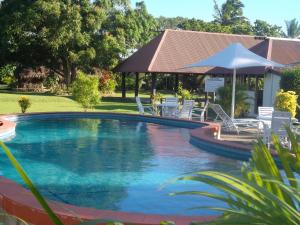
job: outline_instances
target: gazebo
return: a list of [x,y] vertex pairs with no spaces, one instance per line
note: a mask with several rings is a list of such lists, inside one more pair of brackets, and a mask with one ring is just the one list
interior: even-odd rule
[[[143,73],[150,74],[152,78],[152,94],[156,89],[156,82],[157,74],[171,74],[175,76],[175,91],[178,87],[179,76],[198,75],[205,75],[218,76],[231,75],[232,71],[227,69],[215,67],[215,68],[204,67],[192,68],[183,68],[184,66],[199,60],[203,60],[223,49],[232,43],[238,42],[254,53],[270,60],[283,64],[289,64],[300,61],[300,41],[296,40],[264,37],[258,37],[246,35],[238,35],[177,30],[173,30],[167,29],[161,33],[148,43],[122,62],[115,68],[115,72],[120,72],[122,75],[122,97],[126,98],[126,88],[125,77],[129,75],[135,75],[136,79],[135,86],[135,96],[138,96],[138,89],[139,73]],[[279,70],[269,69],[261,67],[256,67],[252,68],[246,68],[238,70],[237,75],[237,80],[246,80],[251,77],[255,77],[256,82],[255,88],[257,94],[259,79],[272,80],[272,83],[278,83],[278,78],[281,74]],[[276,91],[271,91],[270,101],[274,98]],[[231,79],[232,76],[225,76],[225,79]],[[279,88],[279,84],[274,86],[275,88]],[[277,75],[276,79],[272,77]]]

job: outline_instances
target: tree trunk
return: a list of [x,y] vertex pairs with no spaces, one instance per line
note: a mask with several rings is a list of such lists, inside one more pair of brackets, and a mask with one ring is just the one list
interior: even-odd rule
[[77,72],[77,67],[74,65],[72,65],[71,68],[71,78],[70,82],[72,83],[76,78]]
[[65,82],[68,87],[70,86],[71,82],[71,75],[70,66],[68,60],[68,59],[63,58],[62,61],[63,70]]

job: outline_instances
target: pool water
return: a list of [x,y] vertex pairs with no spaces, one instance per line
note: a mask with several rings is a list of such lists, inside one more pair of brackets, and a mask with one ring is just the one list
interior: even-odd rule
[[[189,143],[189,129],[128,120],[65,118],[63,119],[32,119],[17,122],[16,137],[6,143],[43,195],[50,199],[79,206],[91,207],[100,209],[153,214],[182,215],[208,215],[217,213],[205,209],[195,210],[189,209],[198,206],[225,206],[218,202],[203,197],[187,196],[168,196],[171,192],[191,190],[211,191],[218,192],[208,185],[189,181],[182,181],[171,184],[161,189],[162,185],[169,180],[191,172],[206,170],[214,170],[228,172],[232,174],[239,174],[241,162],[231,159],[225,158],[203,151]],[[24,185],[22,181],[2,151],[0,161],[0,171],[4,176]]]

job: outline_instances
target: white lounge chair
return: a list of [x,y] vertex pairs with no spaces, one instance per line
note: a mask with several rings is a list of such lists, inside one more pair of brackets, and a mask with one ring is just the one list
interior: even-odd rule
[[205,112],[206,112],[208,108],[209,102],[207,101],[204,106],[205,107],[201,108],[194,107],[192,113],[192,119],[198,119],[201,121],[199,122],[204,122],[205,118]]
[[155,112],[152,106],[143,106],[141,102],[140,97],[136,97],[136,101],[138,108],[140,114],[143,115],[147,113],[153,115],[155,115]]
[[175,116],[178,118],[182,118],[191,120],[192,118],[192,113],[195,102],[194,100],[184,100],[183,105],[181,109],[176,111]]
[[238,135],[239,133],[239,132],[251,129],[251,128],[255,128],[258,129],[259,123],[260,121],[256,119],[249,118],[241,119],[233,119],[226,114],[226,113],[219,104],[209,104],[209,107],[215,112],[217,116],[216,119],[219,118],[222,122],[222,128],[228,131],[236,131]]
[[270,148],[270,144],[272,139],[272,133],[273,133],[279,137],[281,143],[287,145],[289,149],[291,146],[290,140],[289,140],[287,131],[286,130],[286,126],[291,128],[292,124],[291,112],[274,111],[272,114],[271,126],[270,128],[269,124],[264,124],[264,132],[263,139],[264,143],[268,146],[268,150]]

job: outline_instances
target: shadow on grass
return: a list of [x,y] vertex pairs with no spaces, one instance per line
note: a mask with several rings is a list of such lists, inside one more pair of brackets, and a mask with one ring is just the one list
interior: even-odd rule
[[115,104],[111,105],[101,104],[101,103],[94,108],[97,110],[114,111],[136,111],[137,113],[137,106],[135,105],[129,105],[119,104],[121,105]]

